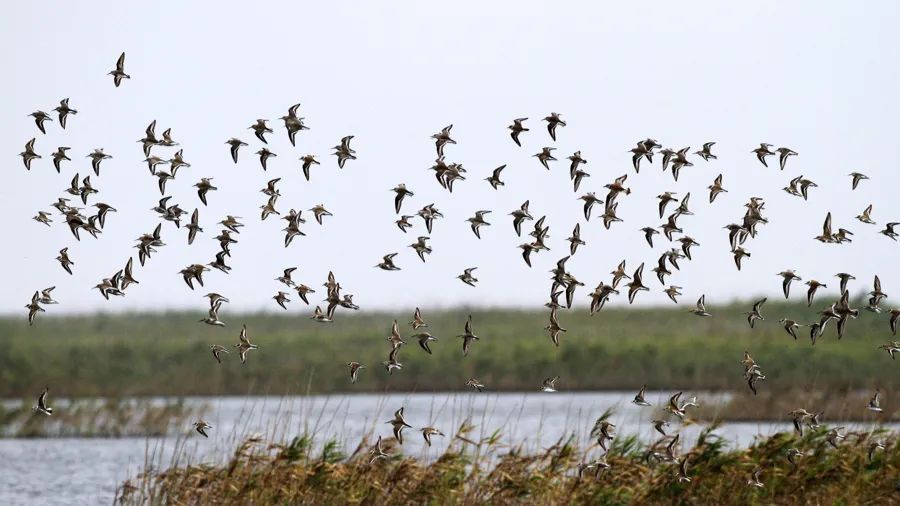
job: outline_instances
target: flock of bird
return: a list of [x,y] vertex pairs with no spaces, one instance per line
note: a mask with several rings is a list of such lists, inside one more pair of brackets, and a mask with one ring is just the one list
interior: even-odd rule
[[[167,183],[178,178],[179,170],[190,167],[181,148],[167,155],[161,151],[178,146],[169,127],[158,137],[154,119],[139,140],[150,174],[157,178],[161,199],[153,209],[161,221],[154,230],[135,239],[141,267],[165,244],[162,239],[162,224],[169,222],[179,229],[184,221],[189,246],[204,229],[200,222],[200,206],[194,209],[187,223],[185,211],[167,195]],[[684,231],[679,220],[690,215],[690,195],[667,191],[657,197],[661,225],[641,228],[643,238],[652,249],[657,234],[680,246],[665,249],[653,270],[668,298],[676,304],[683,288],[666,282],[679,268],[679,261],[692,259],[691,249],[701,245]],[[103,232],[108,214],[117,210],[105,202],[93,202],[90,214],[73,199],[85,206],[101,192],[90,180],[76,172],[64,196],[52,204],[77,242],[84,232],[96,239]],[[569,254],[559,259],[551,273],[546,330],[553,345],[560,346],[560,335],[566,332],[559,319],[559,310],[572,308],[578,288],[586,285],[565,268],[567,260],[586,244],[578,222],[567,239]],[[662,171],[670,171],[676,183],[682,170],[694,166],[694,160],[715,161],[714,142],[704,142],[700,150],[665,148],[654,139],[641,140],[630,150],[635,174],[659,157]],[[750,197],[743,217],[726,226],[728,247],[738,271],[751,253],[745,248],[767,222],[764,198]],[[239,216],[227,215],[218,223],[222,230],[215,238],[221,249],[210,263],[192,263],[179,272],[190,290],[204,286],[203,274],[213,268],[227,275],[231,269],[226,263],[243,225]],[[650,290],[644,279],[644,262],[630,271],[624,259],[611,273],[609,282],[600,281],[589,295],[591,315],[600,312],[612,296],[620,294],[620,285],[627,290],[627,301],[632,304],[640,292]],[[393,188],[396,225],[404,234],[416,225],[410,220],[420,217],[426,231],[409,246],[423,263],[433,250],[428,244],[435,220],[445,217],[432,202],[411,215],[403,214],[405,200],[416,195],[402,182]],[[860,316],[860,309],[852,307],[847,284],[856,277],[838,272],[841,296],[823,308],[820,319],[808,324],[812,346],[833,321],[839,339],[844,336],[848,322]],[[414,331],[405,338],[397,320],[392,321],[387,360],[382,363],[389,375],[403,369],[399,354],[407,339],[415,340],[427,355],[439,337],[432,335],[419,307],[408,324]],[[514,233],[521,238],[524,223],[533,222],[530,239],[518,246],[525,264],[531,268],[533,256],[548,251],[549,226],[544,215],[535,220],[528,199],[509,213]],[[590,191],[581,196],[585,223],[591,219],[594,206],[602,206],[601,220],[606,229],[624,220],[617,213],[620,199],[630,196],[626,173],[603,186],[608,190],[603,199]],[[464,165],[445,161],[445,149],[454,144],[451,124],[433,135],[437,158],[431,168],[438,184],[452,194],[455,182],[467,180]],[[284,247],[290,246],[306,222],[300,210],[278,211],[277,203],[280,195],[277,176],[260,191],[267,197],[261,208],[260,220],[275,215],[286,221]],[[359,310],[332,271],[326,278],[324,306],[316,304],[310,319],[321,324],[335,321],[337,308]],[[93,287],[106,299],[124,296],[130,286],[139,283],[134,274],[133,256],[128,258],[122,268]],[[665,432],[670,422],[660,417],[652,425],[664,438],[665,451],[651,453],[657,460],[676,463],[678,480],[689,481],[687,459],[677,457],[678,434],[672,438]],[[292,278],[297,267],[288,267],[275,279],[286,287],[271,298],[284,310],[293,291],[307,306],[316,290]],[[777,156],[779,170],[786,171],[791,158],[799,155],[793,149],[762,143],[751,152],[765,169],[770,157]],[[264,172],[270,158],[278,156],[268,149],[267,134],[274,134],[266,119],[257,119],[249,128],[261,145],[256,154]],[[824,219],[822,234],[813,238],[825,244],[851,243],[855,232],[833,225],[830,212]],[[308,129],[296,103],[281,118],[292,147],[299,132]],[[52,287],[35,291],[27,307],[29,324],[54,301]],[[590,174],[583,168],[589,163],[578,150],[569,157],[569,174],[575,193]],[[218,313],[230,299],[218,293],[208,293],[209,313],[199,321],[212,326],[226,327]],[[754,395],[766,376],[749,353],[744,353],[744,378]],[[332,149],[339,169],[358,157],[351,145],[354,135],[347,135]],[[805,427],[816,428],[822,414],[800,408],[789,413],[798,433]],[[683,402],[678,391],[662,410],[679,419],[685,418],[688,408],[699,406],[695,397]],[[876,275],[864,310],[878,317],[886,295]],[[817,184],[801,175],[791,179],[784,192],[805,199]],[[508,130],[514,145],[522,147],[523,137],[533,137],[524,117],[514,119]],[[470,314],[460,335],[463,356],[472,352],[472,345],[479,340]],[[258,346],[251,341],[244,324],[235,347],[243,364]],[[396,441],[402,445],[404,429],[411,428],[401,406],[390,421]],[[217,190],[212,177],[203,177],[195,185],[200,203],[206,206],[211,193]],[[555,142],[560,129],[568,124],[555,112],[543,118],[550,140]],[[31,138],[20,155],[27,170],[44,157],[35,150],[36,138]],[[466,220],[479,240],[491,210],[479,210]],[[767,298],[757,300],[746,314],[750,329],[765,319],[762,310]],[[88,153],[94,177],[99,178],[102,162],[113,157],[100,148]],[[70,116],[78,114],[65,98],[55,110],[60,128],[65,129]],[[613,437],[614,425],[602,420],[594,430],[601,448]],[[541,166],[550,171],[556,148],[546,145],[533,155]],[[131,76],[126,73],[124,52],[110,73],[117,88]],[[792,284],[803,280],[793,269],[778,273],[786,300]],[[726,190],[721,173],[708,185],[710,206]],[[398,252],[389,252],[374,266],[385,271],[402,270],[395,262]],[[54,118],[40,109],[30,115],[43,135]],[[60,174],[71,147],[61,146],[49,156]],[[798,340],[797,330],[806,324],[784,317],[778,320],[788,335]],[[503,164],[484,179],[495,191],[503,188]],[[314,154],[301,156],[303,176],[309,181],[313,165],[321,165]],[[66,246],[55,259],[69,275],[75,265]],[[246,142],[235,137],[226,141],[235,165]],[[828,285],[809,278],[805,301],[812,307],[818,289]],[[322,203],[308,210],[319,225],[332,215]],[[355,384],[366,365],[353,360],[347,364],[350,382]],[[48,388],[43,388],[34,411],[49,415],[54,411],[47,404]],[[704,294],[689,312],[699,317],[711,317]],[[886,326],[896,335],[900,309],[887,309]],[[610,467],[604,458],[583,465],[578,472],[592,469],[599,472]],[[227,347],[215,343],[208,347],[218,364],[229,351]],[[438,429],[427,425],[419,430],[430,447],[432,437],[445,435]],[[879,233],[896,242],[898,222],[888,222]],[[475,266],[457,276],[462,283],[476,287]],[[870,204],[856,219],[866,226],[875,225]],[[373,462],[387,456],[380,436],[371,453]],[[556,392],[559,376],[544,379],[540,391]],[[49,227],[53,222],[53,213],[41,210],[33,219]],[[853,171],[848,187],[853,192],[868,176]],[[893,359],[900,350],[900,341],[891,341],[881,346]],[[843,436],[839,428],[830,431],[828,441],[836,447]],[[878,390],[865,408],[881,413]],[[479,393],[487,387],[475,377],[464,383]],[[201,419],[193,425],[204,437],[212,426]],[[792,447],[786,457],[795,465],[804,452]],[[644,397],[645,385],[632,401],[639,406],[651,406]],[[760,471],[755,471],[747,484],[761,487]],[[884,447],[876,440],[869,452]]]

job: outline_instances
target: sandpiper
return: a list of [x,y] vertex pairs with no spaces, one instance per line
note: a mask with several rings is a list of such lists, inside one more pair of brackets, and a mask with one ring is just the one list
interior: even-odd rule
[[852,178],[852,190],[855,190],[860,182],[860,181],[869,179],[869,177],[864,174],[857,172],[853,172],[848,175]]
[[538,158],[541,164],[548,170],[550,170],[548,163],[550,161],[554,161],[558,160],[551,153],[557,148],[549,147],[543,147],[541,152],[534,155],[533,156]]
[[25,144],[25,150],[19,154],[22,158],[25,166],[28,171],[31,167],[32,160],[43,158],[35,152],[34,149],[35,138],[33,138]]
[[394,436],[401,445],[403,444],[402,432],[404,428],[413,428],[405,421],[404,414],[404,408],[402,407],[396,411],[393,418],[384,423],[391,424],[393,428],[393,432]]
[[112,71],[111,71],[106,75],[112,75],[114,79],[114,86],[119,87],[123,79],[130,79],[131,76],[124,72],[125,56],[125,52],[122,52],[117,60],[116,64],[116,68]]
[[228,353],[227,348],[221,345],[216,344],[208,346],[217,363],[221,364],[221,353]]
[[38,312],[45,312],[45,310],[39,305],[40,295],[38,291],[35,291],[33,295],[29,304],[24,307],[29,310],[28,317],[29,325],[33,325],[35,319]]
[[550,136],[553,141],[556,141],[556,132],[557,126],[566,126],[566,122],[560,118],[560,114],[555,112],[551,112],[549,116],[545,117],[544,119],[547,123],[547,129]]
[[767,300],[767,298],[763,298],[755,302],[750,312],[746,312],[748,324],[750,325],[751,329],[754,328],[755,320],[764,321],[765,319],[760,312],[761,308]]
[[464,283],[470,286],[475,287],[478,279],[473,276],[472,272],[478,268],[476,267],[471,267],[464,270],[463,274],[458,275],[457,278],[461,280]]
[[45,386],[42,392],[38,397],[37,404],[33,407],[33,411],[41,413],[48,416],[52,414],[54,408],[47,406],[47,401],[48,387]]
[[247,335],[247,329],[246,325],[242,325],[242,328],[239,337],[239,342],[233,346],[238,349],[240,357],[242,364],[244,364],[246,360],[247,353],[251,350],[258,349],[258,345],[251,343]]
[[635,404],[641,406],[650,406],[651,404],[645,400],[645,395],[646,385],[643,385],[632,401]]
[[267,141],[264,136],[267,133],[271,133],[274,131],[267,126],[267,119],[257,119],[255,123],[247,128],[253,130],[255,135],[259,140],[265,144],[267,144]]
[[707,188],[710,190],[709,201],[712,205],[718,194],[729,191],[724,189],[722,185],[722,174],[719,174],[715,179],[712,185]]
[[879,413],[883,411],[883,410],[880,406],[879,398],[880,394],[879,390],[876,390],[873,396],[868,403],[866,407],[868,410]]
[[473,333],[472,322],[472,316],[468,314],[468,317],[464,327],[464,333],[457,336],[463,339],[463,355],[467,357],[472,341],[475,340],[480,340],[480,338]]
[[424,440],[429,447],[432,445],[431,437],[435,435],[444,436],[446,435],[434,427],[425,427],[420,429],[423,435]]
[[484,179],[489,182],[493,189],[497,190],[499,186],[503,186],[506,184],[500,180],[500,173],[506,168],[505,164],[494,169],[491,176]]
[[224,143],[230,145],[230,150],[231,156],[235,164],[238,162],[238,152],[239,148],[243,146],[247,146],[248,144],[236,138],[231,138]]
[[273,157],[277,157],[277,154],[269,150],[265,147],[264,147],[254,153],[259,156],[260,164],[264,171],[268,170],[267,169],[267,163],[269,158]]
[[517,118],[513,120],[513,124],[506,127],[511,131],[510,135],[513,141],[521,148],[521,144],[519,138],[520,133],[523,132],[529,131],[529,128],[524,127],[522,123],[528,119],[527,117],[525,118]]
[[306,180],[309,181],[310,179],[310,169],[313,164],[320,165],[320,163],[315,159],[315,155],[307,154],[299,159],[303,162],[302,167],[302,171]]
[[360,370],[365,368],[365,365],[355,361],[351,361],[346,364],[349,368],[351,383],[356,383],[358,376]]
[[208,434],[206,432],[207,428],[208,430],[214,427],[202,419],[192,423],[196,431],[200,434],[207,438],[208,438]]
[[470,387],[479,392],[483,392],[485,385],[481,383],[477,378],[471,378],[466,381],[465,386]]
[[60,105],[53,109],[58,113],[59,124],[65,130],[68,115],[72,114],[73,115],[78,113],[78,110],[72,109],[69,105],[69,98],[66,98],[60,101]]
[[559,376],[555,376],[553,377],[549,377],[544,379],[541,386],[541,392],[550,393],[557,392],[555,384],[559,380]]
[[769,149],[773,145],[766,143],[761,143],[759,148],[751,151],[751,152],[756,154],[757,158],[763,165],[767,167],[767,162],[765,158],[769,156],[775,155],[775,153]]
[[711,147],[717,143],[714,142],[708,142],[704,143],[701,150],[694,152],[694,154],[698,155],[706,161],[708,161],[711,159],[717,159],[717,157],[711,153]]
[[396,271],[401,269],[394,264],[393,260],[398,253],[390,253],[384,256],[382,260],[379,264],[375,265],[375,267],[388,271]]

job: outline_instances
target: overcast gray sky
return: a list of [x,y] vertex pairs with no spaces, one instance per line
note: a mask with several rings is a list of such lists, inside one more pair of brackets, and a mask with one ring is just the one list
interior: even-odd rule
[[[650,269],[667,245],[663,239],[651,251],[637,229],[660,225],[654,197],[663,191],[691,192],[694,213],[678,221],[701,245],[670,281],[683,287],[687,304],[704,292],[711,304],[781,291],[777,271],[791,267],[836,289],[834,272],[849,271],[867,285],[879,273],[889,294],[900,289],[897,261],[900,245],[876,233],[884,222],[900,219],[896,149],[898,142],[898,5],[894,2],[700,2],[580,3],[577,7],[556,2],[378,2],[188,3],[162,0],[142,9],[120,2],[15,2],[0,22],[5,88],[0,96],[0,149],[6,156],[5,184],[0,186],[5,224],[0,311],[20,312],[33,290],[57,284],[55,312],[196,307],[202,311],[207,290],[229,295],[233,309],[278,309],[270,298],[282,286],[273,280],[285,266],[299,266],[295,279],[319,288],[329,269],[363,308],[443,307],[460,305],[537,306],[547,299],[550,267],[568,251],[565,239],[579,221],[587,244],[569,261],[568,269],[586,284],[579,301],[624,258],[631,269],[647,261],[647,284],[654,292],[637,297],[641,305],[668,303]],[[185,230],[163,224],[164,248],[134,273],[141,284],[108,303],[91,287],[124,265],[138,236],[156,226],[157,180],[148,173],[137,139],[155,118],[158,133],[170,126],[192,167],[180,170],[167,191],[188,212],[199,206],[204,232],[188,247]],[[51,229],[29,219],[61,196],[75,172],[90,174],[89,152],[99,146],[113,156],[91,180],[100,191],[95,200],[116,206],[99,241],[86,235],[77,243],[54,209]],[[675,149],[716,140],[717,160],[684,169],[677,183],[655,163],[634,174],[628,150],[648,135]],[[188,264],[210,262],[218,248],[216,223],[227,214],[243,216],[246,225],[232,249],[232,275],[207,272],[207,289],[189,290],[176,272]],[[320,226],[310,219],[289,249],[282,246],[284,221],[258,218],[266,180],[281,176],[279,211],[323,203],[335,214]],[[404,181],[416,195],[403,204],[406,215],[432,202],[445,214],[431,233],[434,252],[423,265],[408,246],[425,230],[420,218],[408,235],[396,229],[391,188]],[[766,197],[769,223],[746,247],[753,255],[737,273],[722,226],[740,219],[749,196]],[[535,216],[547,215],[552,251],[536,255],[531,270],[521,260],[509,213],[528,198]],[[591,190],[605,196],[604,184],[627,172],[633,193],[620,198],[619,214],[625,221],[606,231],[598,219],[584,223],[579,195]],[[451,195],[439,187],[428,168],[436,157],[431,135],[450,123],[458,144],[446,147],[447,161],[462,163],[469,172]],[[27,113],[53,109],[65,96],[79,112],[62,131],[56,121],[41,135]],[[761,166],[750,152],[762,141],[798,150],[785,172]],[[254,152],[261,146],[247,127],[258,118],[271,119],[270,149],[278,154],[263,173]],[[838,246],[813,242],[828,210],[836,223],[855,232],[853,244]],[[278,117],[297,101],[309,127],[291,148]],[[591,176],[573,194],[564,157],[581,149]],[[339,171],[330,148],[349,133],[360,158]],[[818,183],[807,203],[780,190],[800,173]],[[479,208],[493,210],[479,242],[464,220]],[[540,119],[554,110],[569,123],[552,143]],[[133,77],[117,89],[108,75],[121,51],[127,52],[126,71]],[[514,146],[505,127],[516,117],[529,117],[522,149]],[[33,136],[41,158],[28,173],[16,155]],[[212,177],[219,188],[202,207],[192,187],[202,177]],[[532,156],[544,146],[556,146],[559,160],[548,173]],[[59,146],[72,146],[71,161],[57,175],[48,156]],[[705,189],[720,172],[729,191],[710,206]],[[298,158],[310,152],[320,157],[310,182],[303,181]],[[399,272],[384,272],[372,267],[388,252],[398,252]],[[502,163],[506,187],[494,192],[483,179]],[[234,135],[249,143],[233,165],[225,141]],[[76,265],[71,277],[53,259],[65,245]],[[465,286],[454,276],[477,265],[478,288]],[[852,219],[871,202],[878,228]],[[872,177],[852,193],[848,173],[856,169]],[[290,311],[308,311],[295,297]]]

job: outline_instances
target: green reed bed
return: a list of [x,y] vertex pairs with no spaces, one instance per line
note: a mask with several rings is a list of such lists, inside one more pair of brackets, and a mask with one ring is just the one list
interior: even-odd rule
[[[391,320],[399,320],[404,337],[413,334],[408,324],[413,310],[384,313],[342,311],[331,325],[309,321],[307,312],[294,308],[286,314],[237,314],[223,310],[222,315],[229,327],[217,328],[197,323],[203,312],[70,316],[43,315],[31,328],[22,316],[0,320],[0,397],[22,397],[38,393],[46,383],[57,396],[197,395],[214,394],[286,394],[304,392],[454,391],[464,389],[463,383],[474,375],[492,391],[534,391],[545,376],[560,375],[560,390],[635,390],[645,383],[651,389],[746,390],[739,361],[747,349],[768,376],[761,389],[780,392],[787,389],[890,390],[900,387],[899,363],[876,347],[891,339],[886,314],[876,315],[865,311],[848,325],[847,335],[838,342],[833,323],[814,347],[803,328],[797,341],[788,336],[777,321],[786,316],[806,324],[817,319],[816,311],[803,304],[783,303],[773,298],[762,308],[766,319],[751,330],[743,317],[752,302],[710,308],[713,318],[699,318],[687,313],[686,305],[651,308],[607,308],[591,318],[584,307],[560,312],[560,323],[568,329],[557,349],[542,329],[547,323],[548,311],[478,310],[422,311],[438,341],[432,344],[433,355],[425,354],[412,339],[399,355],[404,369],[389,376],[380,364],[387,359]],[[254,342],[260,346],[242,367],[233,349],[241,323],[246,323]],[[479,337],[468,357],[462,357],[459,334],[470,311]],[[345,364],[353,359],[367,365],[356,385],[350,384]],[[216,343],[232,349],[222,365],[216,364],[207,348]]]

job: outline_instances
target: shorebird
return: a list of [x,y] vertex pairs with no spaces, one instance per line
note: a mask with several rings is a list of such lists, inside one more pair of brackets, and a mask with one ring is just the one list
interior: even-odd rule
[[346,364],[349,368],[351,383],[356,383],[358,376],[360,370],[365,368],[365,365],[355,361],[351,361]]
[[394,436],[401,445],[403,444],[402,432],[404,428],[413,428],[405,421],[404,414],[404,408],[402,407],[394,413],[394,417],[386,422],[385,423],[392,425]]
[[[629,288],[628,295],[629,304],[633,303],[636,293],[640,291],[649,291],[649,288],[643,285],[642,280],[642,276],[644,265],[642,262],[639,267],[635,271],[633,275],[632,280],[625,285]],[[614,279],[613,287],[616,284]],[[624,267],[624,263],[623,261],[622,267]]]
[[590,219],[592,207],[596,204],[601,204],[604,202],[598,198],[594,192],[590,192],[582,196],[578,199],[584,201],[584,205],[583,210],[586,221]]
[[717,143],[713,142],[708,142],[704,143],[701,150],[695,152],[693,153],[697,155],[704,159],[704,161],[708,161],[711,159],[717,159],[717,157],[711,153],[711,147]]
[[464,283],[470,286],[475,287],[475,283],[479,280],[472,275],[472,271],[476,270],[478,267],[471,267],[471,268],[464,269],[464,273],[456,277]]
[[314,155],[308,154],[299,159],[303,162],[302,166],[302,170],[305,178],[308,182],[310,179],[310,169],[313,164],[320,165],[320,163],[316,160]]
[[548,122],[547,127],[548,132],[551,138],[555,143],[556,139],[556,132],[557,126],[566,126],[566,122],[560,118],[560,114],[555,112],[551,112],[549,116],[545,117],[544,121]]
[[700,316],[711,316],[711,314],[706,310],[705,305],[705,294],[698,299],[696,304],[696,308],[689,311],[695,315]]
[[826,440],[832,447],[837,448],[838,446],[838,442],[844,440],[846,436],[842,431],[845,427],[837,427],[830,430],[826,436]]
[[33,411],[41,413],[48,416],[52,414],[54,408],[47,406],[47,401],[48,387],[45,386],[42,392],[39,396],[37,400],[37,404],[33,407]]
[[513,120],[513,124],[506,127],[511,131],[510,135],[513,141],[521,148],[521,144],[519,138],[520,133],[529,131],[529,128],[524,127],[522,123],[528,119],[527,117],[525,118],[517,118]]
[[29,304],[24,307],[29,310],[28,317],[29,325],[33,325],[35,319],[38,312],[46,312],[39,304],[40,299],[40,295],[38,291],[35,291],[33,295]]
[[428,343],[431,341],[437,341],[437,338],[432,335],[428,332],[420,332],[410,337],[417,340],[421,348],[429,354],[433,354]]
[[326,209],[323,204],[319,204],[308,210],[314,213],[314,216],[318,224],[323,225],[323,220],[322,222],[324,216],[333,216],[331,212]]
[[580,223],[576,224],[570,237],[566,239],[570,244],[570,254],[574,255],[579,245],[586,245],[585,241],[581,239],[580,232]]
[[757,381],[766,379],[766,376],[761,372],[759,368],[754,365],[754,366],[747,370],[746,376],[749,388],[750,388],[754,395],[757,395],[757,390],[756,385]]
[[895,359],[895,353],[900,353],[900,342],[896,341],[889,341],[888,343],[880,345],[879,348],[888,352],[892,360]]
[[391,190],[396,194],[394,201],[394,205],[396,214],[399,214],[401,209],[402,203],[406,196],[414,196],[414,193],[408,190],[405,184],[401,183],[395,187]]
[[267,141],[264,136],[267,133],[271,133],[274,131],[266,125],[268,120],[264,119],[257,119],[255,123],[247,128],[254,131],[254,135],[262,142],[267,145]]
[[116,68],[112,71],[111,71],[106,75],[112,75],[114,79],[114,86],[119,87],[123,79],[130,79],[131,76],[124,72],[125,56],[125,52],[122,52],[117,60],[116,64]]
[[67,252],[68,250],[68,246],[60,250],[59,255],[56,259],[61,265],[64,270],[71,275],[72,274],[71,266],[75,264],[70,259]]
[[823,231],[821,235],[814,237],[814,239],[819,241],[823,243],[833,243],[837,242],[835,235],[832,231],[832,217],[831,212],[828,212],[824,221],[823,226]]
[[420,310],[417,306],[415,309],[413,320],[408,323],[414,328],[412,329],[416,330],[421,327],[428,327],[428,325],[422,318]]
[[207,428],[208,430],[214,427],[201,419],[196,422],[195,421],[193,425],[196,431],[200,434],[207,438],[208,438],[208,434],[206,432]]
[[467,357],[472,341],[475,340],[480,340],[480,338],[473,333],[472,324],[472,316],[468,314],[468,317],[464,327],[464,333],[457,336],[463,339],[463,355]]
[[91,153],[86,157],[91,158],[91,162],[94,173],[99,177],[100,164],[103,160],[112,158],[112,156],[104,153],[103,148],[97,148]]
[[871,214],[873,207],[870,203],[864,210],[861,214],[856,216],[856,219],[863,223],[870,224],[876,224],[876,222],[871,219]]
[[228,353],[227,348],[221,345],[216,344],[214,345],[210,345],[209,348],[217,363],[221,364],[221,353]]
[[314,313],[310,318],[317,322],[324,323],[329,323],[333,321],[327,314],[323,312],[320,306],[316,306]]
[[882,287],[879,276],[875,274],[873,284],[873,290],[866,294],[871,296],[871,303],[875,305],[879,304],[883,299],[887,297],[887,294],[882,291]]
[[655,430],[664,436],[666,436],[665,428],[669,426],[669,422],[665,420],[657,419],[651,422]]
[[857,172],[853,172],[848,175],[852,178],[852,190],[855,190],[860,182],[860,181],[869,179],[869,177],[864,174]]
[[873,460],[875,452],[880,449],[881,450],[885,450],[885,444],[879,441],[871,441],[868,447],[867,453],[868,461],[870,462]]
[[422,209],[417,212],[418,216],[422,217],[425,223],[427,232],[430,234],[432,232],[433,222],[435,218],[443,217],[443,214],[439,210],[435,208],[433,203],[423,207]]
[[414,218],[414,216],[408,215],[403,215],[400,219],[395,221],[395,223],[402,232],[406,233],[406,228],[412,228],[413,224],[409,222],[409,219]]
[[369,466],[379,459],[392,457],[391,455],[384,452],[382,445],[382,438],[383,437],[379,436],[373,448],[368,452],[372,457],[369,462]]
[[315,290],[308,286],[304,284],[300,283],[295,285],[294,288],[297,294],[303,302],[307,305],[309,305],[308,296],[309,293],[315,293]]
[[337,157],[338,165],[341,170],[343,168],[347,160],[356,160],[356,151],[350,148],[350,143],[354,136],[350,135],[342,138],[339,145],[335,146],[333,155]]
[[480,210],[475,212],[475,216],[467,219],[466,221],[470,223],[471,228],[476,237],[480,240],[480,232],[479,230],[481,226],[488,226],[492,225],[484,220],[484,215],[492,212],[490,210]]
[[555,384],[559,380],[559,376],[555,376],[553,377],[549,377],[544,379],[541,386],[541,392],[550,393],[557,392]]
[[429,447],[432,446],[431,437],[435,435],[444,436],[446,435],[434,427],[425,427],[420,429],[423,435],[424,440]]
[[419,236],[416,242],[407,246],[414,249],[419,257],[424,264],[425,260],[424,254],[432,254],[432,248],[425,243],[431,238],[427,236]]
[[277,157],[276,153],[272,152],[265,147],[264,147],[254,153],[259,156],[260,164],[264,171],[268,170],[267,169],[267,162],[269,158],[273,157]]
[[783,278],[782,287],[783,285],[783,292],[786,300],[789,296],[791,282],[795,280],[802,281],[802,279],[792,269],[788,269],[777,274]]
[[798,466],[797,460],[805,455],[803,452],[795,448],[791,448],[787,450],[787,459],[793,467],[797,468]]
[[847,291],[847,285],[849,280],[853,280],[857,279],[852,275],[844,272],[834,275],[840,279],[840,289],[839,287],[841,293]]
[[649,246],[653,249],[653,236],[660,233],[653,227],[648,226],[639,230],[644,233],[644,237]]
[[278,305],[284,309],[288,309],[285,304],[289,302],[288,293],[283,291],[278,291],[277,294],[272,297],[273,301],[274,299]]
[[230,150],[231,156],[235,164],[238,162],[238,154],[239,148],[243,146],[247,146],[248,144],[236,138],[231,138],[224,143],[230,145]]
[[44,211],[38,211],[38,214],[32,218],[34,220],[38,222],[47,225],[49,228],[52,221],[49,213]]
[[895,241],[897,241],[898,233],[894,231],[894,227],[900,226],[900,222],[890,222],[885,225],[885,229],[880,231],[879,233],[884,235],[890,238]]
[[244,364],[246,360],[247,353],[251,350],[258,349],[258,345],[251,343],[247,335],[247,330],[246,325],[242,325],[242,328],[239,337],[239,342],[233,346],[238,349],[240,357],[242,364]]
[[533,156],[538,158],[541,164],[548,170],[550,170],[548,163],[548,161],[554,161],[558,160],[551,153],[557,148],[549,147],[543,147],[541,152],[534,155]]
[[753,487],[760,488],[764,488],[765,486],[760,477],[762,472],[763,471],[757,469],[757,470],[753,471],[751,478],[747,480],[747,485]]
[[388,361],[381,362],[391,376],[394,370],[402,370],[403,364],[397,361],[397,355],[399,351],[400,347],[394,347],[389,354]]
[[597,435],[599,445],[604,451],[609,452],[605,442],[611,441],[615,438],[611,430],[615,429],[615,425],[604,419],[597,422],[592,433]]
[[807,419],[814,416],[803,408],[799,408],[791,411],[788,414],[791,418],[795,429],[802,438],[803,435],[803,425]]
[[61,171],[61,161],[71,161],[71,159],[67,156],[66,152],[72,148],[69,147],[61,146],[57,148],[57,151],[52,154],[52,160],[54,167],[59,174]]
[[876,390],[873,396],[868,403],[866,407],[868,410],[879,413],[883,411],[883,410],[880,406],[879,396],[880,394],[879,390]]
[[212,178],[201,178],[200,182],[196,183],[194,187],[198,188],[197,193],[199,198],[204,205],[207,205],[207,193],[212,190],[213,191],[217,190],[218,188],[212,185],[211,182]]
[[816,280],[809,280],[804,284],[810,287],[807,292],[807,296],[808,308],[812,305],[816,291],[821,287],[827,288],[827,285],[819,282]]
[[287,132],[289,140],[292,146],[295,146],[295,140],[296,134],[302,130],[308,130],[308,128],[303,122],[304,117],[298,117],[297,112],[301,104],[298,103],[291,106],[288,110],[288,114],[279,118],[279,119],[283,120],[285,128]]
[[645,396],[646,385],[643,385],[632,401],[635,404],[641,406],[650,406],[651,404],[645,400],[644,394]]
[[280,215],[281,213],[275,209],[275,203],[277,200],[278,195],[274,195],[269,197],[266,204],[260,207],[261,211],[261,220],[265,220],[269,215],[273,214]]
[[494,169],[491,176],[484,179],[489,182],[493,189],[497,190],[499,186],[505,186],[504,182],[500,180],[500,175],[502,171],[506,168],[505,164]]
[[517,236],[521,236],[521,225],[524,220],[533,220],[533,218],[530,214],[528,208],[531,201],[527,200],[518,209],[509,214],[514,217],[513,224],[515,230],[517,234]]
[[73,109],[69,106],[69,98],[66,98],[60,101],[60,105],[53,109],[58,113],[59,124],[65,130],[68,115],[72,114],[73,116],[79,112],[77,110]]
[[760,312],[761,308],[767,300],[767,298],[762,298],[754,303],[751,311],[744,313],[747,317],[748,324],[750,325],[751,329],[754,328],[755,320],[764,321],[765,319]]
[[662,290],[668,296],[670,300],[677,304],[678,302],[676,298],[677,296],[681,296],[682,294],[680,291],[683,287],[672,285]]
[[479,392],[483,391],[485,387],[478,379],[474,378],[470,378],[470,379],[466,381],[465,386],[470,387]]
[[396,271],[401,269],[394,264],[393,259],[399,253],[389,253],[383,257],[382,261],[374,267],[376,267],[388,271]]
[[280,192],[276,187],[277,183],[282,179],[280,178],[275,178],[267,181],[266,187],[260,190],[260,192],[270,197],[276,195],[281,196]]
[[568,331],[566,329],[561,327],[558,320],[557,307],[552,307],[549,318],[549,324],[543,328],[548,332],[550,337],[555,346],[559,347],[559,333]]
[[722,174],[719,174],[715,179],[712,185],[707,188],[710,190],[709,201],[712,205],[718,194],[723,192],[727,192],[729,190],[724,189],[722,185]]
[[779,155],[779,161],[780,169],[783,171],[785,167],[788,157],[792,156],[796,156],[798,153],[794,151],[789,148],[781,147],[775,150]]
[[775,155],[775,153],[769,149],[773,145],[766,143],[761,143],[759,148],[751,151],[751,152],[756,154],[757,158],[764,166],[768,166],[765,157]]
[[198,321],[209,325],[216,326],[220,326],[224,327],[225,323],[219,320],[218,313],[218,309],[220,308],[221,302],[213,303],[211,299],[211,306],[208,313],[208,316],[205,318]]
[[[570,179],[576,179],[576,175],[579,171],[578,167],[581,164],[586,164],[589,162],[581,156],[581,150],[575,152],[567,158],[570,162]],[[588,175],[587,173],[583,173],[583,177]],[[577,183],[576,185],[575,191],[577,191]]]
[[22,157],[25,166],[28,171],[31,167],[32,160],[43,158],[35,152],[34,149],[35,138],[33,138],[25,144],[25,148],[23,152],[18,155]]
[[436,151],[439,157],[444,157],[444,148],[446,144],[456,144],[456,141],[450,137],[450,132],[453,126],[452,124],[445,127],[438,133],[431,136],[432,139],[435,139]]
[[30,114],[29,116],[33,117],[38,128],[42,134],[46,134],[44,123],[46,121],[53,121],[49,114],[43,111],[38,110]]
[[676,475],[678,482],[691,482],[691,478],[687,475],[688,471],[688,456],[684,456],[681,460],[678,461],[678,470]]

